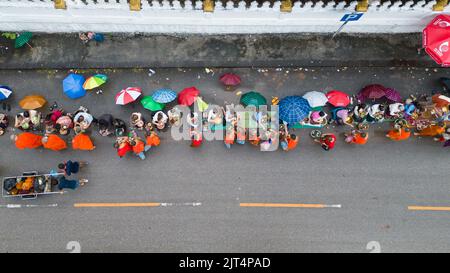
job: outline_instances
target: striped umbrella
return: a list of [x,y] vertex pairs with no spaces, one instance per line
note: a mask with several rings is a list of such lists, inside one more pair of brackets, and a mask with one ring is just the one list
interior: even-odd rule
[[7,86],[0,86],[0,101],[3,100],[7,99],[12,93],[12,89]]
[[102,85],[107,82],[108,77],[105,75],[101,74],[97,74],[95,75],[90,77],[84,82],[83,87],[86,90],[91,90],[98,87]]
[[154,91],[154,92],[152,95],[152,97],[155,102],[162,103],[167,103],[171,102],[175,100],[177,96],[176,92],[170,89],[165,88],[161,88]]
[[115,103],[118,105],[125,105],[129,103],[134,102],[142,93],[142,91],[140,87],[128,87],[128,88],[121,90],[115,97]]
[[299,122],[308,116],[311,109],[307,100],[299,96],[288,96],[279,101],[279,116],[281,120],[286,122],[289,124],[294,124]]

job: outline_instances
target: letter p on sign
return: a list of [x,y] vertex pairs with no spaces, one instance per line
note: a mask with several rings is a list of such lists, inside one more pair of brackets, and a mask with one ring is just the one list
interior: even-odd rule
[[350,14],[345,14],[341,19],[340,21],[342,22],[351,21],[358,21],[363,15],[363,13],[348,13]]

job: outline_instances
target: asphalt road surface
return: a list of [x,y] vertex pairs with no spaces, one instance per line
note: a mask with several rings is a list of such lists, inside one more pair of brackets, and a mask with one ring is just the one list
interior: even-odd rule
[[[79,242],[82,252],[369,252],[366,246],[379,245],[381,252],[427,252],[450,251],[450,211],[429,211],[426,207],[450,207],[449,165],[449,151],[430,139],[414,138],[399,143],[387,140],[384,136],[387,126],[372,126],[369,143],[361,148],[345,144],[341,135],[335,150],[326,153],[308,137],[309,130],[296,130],[301,139],[298,148],[290,152],[261,152],[250,145],[234,146],[229,151],[219,141],[206,143],[199,149],[191,149],[188,142],[175,142],[168,133],[162,135],[162,145],[149,152],[144,162],[131,155],[122,159],[117,158],[112,138],[101,138],[96,131],[91,132],[98,149],[91,152],[74,151],[54,152],[44,150],[18,151],[9,138],[12,132],[0,137],[0,176],[16,175],[28,170],[47,172],[63,160],[86,160],[90,165],[77,176],[89,178],[89,185],[63,195],[48,196],[29,201],[2,198],[0,212],[0,252],[69,252],[67,246],[70,241]],[[61,82],[68,71],[0,71],[0,84],[10,85],[14,90],[11,115],[18,111],[17,102],[24,94],[41,93],[51,102],[55,100],[68,111],[75,111],[80,104],[88,107],[94,115],[110,113],[127,120],[132,110],[142,110],[141,105],[121,107],[114,105],[113,99],[116,92],[127,86],[141,86],[146,94],[159,87],[169,87],[177,90],[194,85],[200,89],[206,102],[221,104],[239,101],[235,92],[225,92],[218,82],[218,76],[226,70],[215,69],[209,73],[202,69],[156,69],[156,74],[150,77],[147,70],[101,70],[111,78],[101,94],[89,93],[86,97],[73,101],[63,96]],[[244,79],[239,91],[258,90],[269,97],[299,94],[312,90],[326,91],[336,88],[353,94],[366,84],[377,83],[396,88],[404,94],[441,90],[435,79],[446,74],[444,69],[384,68],[367,68],[267,69],[234,69]],[[288,207],[246,207],[244,203],[256,205],[292,204]],[[6,204],[22,204],[21,208],[6,208]],[[112,207],[98,207],[97,203],[109,203]],[[82,71],[86,76],[96,71]],[[422,206],[412,211],[408,206]],[[327,131],[337,130],[331,126]]]

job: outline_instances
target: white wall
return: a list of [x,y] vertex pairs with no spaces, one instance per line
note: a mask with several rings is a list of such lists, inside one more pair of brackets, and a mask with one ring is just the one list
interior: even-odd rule
[[[217,2],[214,13],[203,13],[202,8],[202,2],[198,0],[192,5],[182,7],[177,0],[171,2],[164,0],[162,4],[142,0],[142,11],[130,11],[126,0],[118,0],[118,3],[107,3],[101,0],[96,3],[92,0],[86,0],[87,5],[80,0],[66,0],[67,10],[55,10],[51,0],[0,0],[0,31],[19,31],[26,30],[38,32],[73,32],[84,31],[109,32],[177,33],[281,33],[304,32],[335,32],[341,24],[340,20],[342,16],[355,10],[356,0],[346,7],[344,3],[331,3],[324,7],[322,1],[314,6],[312,2],[295,2],[292,13],[279,12],[280,2],[276,2],[272,7],[267,1],[260,8],[255,1],[250,7],[246,7],[244,2],[239,3],[239,7],[232,7],[232,1],[221,7]],[[412,0],[403,5],[401,1],[385,2],[381,7],[378,1],[371,1],[369,9],[358,22],[349,22],[342,32],[385,33],[420,32],[423,28],[437,13],[432,11],[432,7],[437,1],[420,1],[415,4]],[[443,12],[450,12],[448,5]]]

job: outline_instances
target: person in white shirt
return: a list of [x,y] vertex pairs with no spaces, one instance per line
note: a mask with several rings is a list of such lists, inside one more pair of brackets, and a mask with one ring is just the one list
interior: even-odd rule
[[154,125],[156,126],[158,130],[163,130],[165,129],[168,118],[166,114],[162,111],[157,111],[153,117],[153,121],[152,119]]

